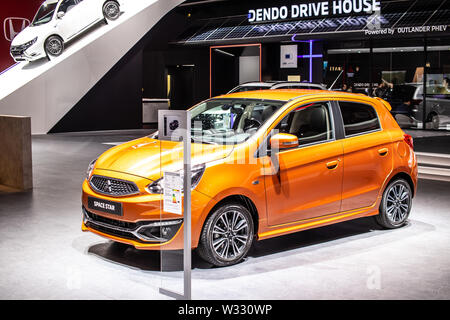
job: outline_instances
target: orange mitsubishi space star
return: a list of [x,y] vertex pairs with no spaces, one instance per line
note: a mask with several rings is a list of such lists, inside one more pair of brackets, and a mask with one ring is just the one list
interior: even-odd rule
[[[191,112],[193,127],[192,140],[192,246],[202,258],[216,266],[224,266],[237,263],[245,257],[254,241],[260,240],[367,216],[375,216],[375,220],[384,228],[399,228],[405,224],[409,216],[417,184],[417,165],[412,138],[400,129],[390,112],[391,106],[383,100],[356,94],[315,90],[268,90],[235,93],[212,98],[193,107]],[[89,231],[112,240],[131,245],[138,249],[159,250],[183,249],[182,216],[162,211],[162,172],[183,170],[181,143],[159,140],[156,133],[149,137],[145,137],[111,148],[90,164],[82,189],[83,231]]]

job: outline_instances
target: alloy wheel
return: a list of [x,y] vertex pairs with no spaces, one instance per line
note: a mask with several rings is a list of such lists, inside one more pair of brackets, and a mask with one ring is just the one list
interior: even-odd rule
[[411,201],[411,196],[410,191],[403,183],[399,182],[392,185],[387,192],[386,203],[386,214],[390,222],[395,225],[398,225],[403,223],[407,217],[410,209]]
[[249,224],[245,216],[240,212],[234,210],[223,212],[216,220],[212,227],[211,247],[216,255],[224,260],[231,261],[242,255],[250,239]]
[[62,53],[63,49],[63,44],[61,40],[57,37],[52,37],[47,41],[46,45],[46,49],[47,53],[53,56],[58,56]]
[[120,8],[118,4],[114,1],[109,1],[104,5],[103,10],[105,17],[110,20],[115,20],[119,17],[120,13]]

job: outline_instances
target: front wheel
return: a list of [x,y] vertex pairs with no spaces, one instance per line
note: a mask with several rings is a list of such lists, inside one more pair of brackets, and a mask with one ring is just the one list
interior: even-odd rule
[[45,51],[47,55],[48,59],[50,56],[55,57],[56,57],[61,55],[64,49],[64,43],[61,37],[57,36],[58,35],[53,35],[48,38],[45,42]]
[[376,216],[376,220],[383,228],[393,229],[401,227],[405,225],[411,211],[412,199],[412,191],[408,182],[403,179],[397,179],[390,183],[384,192],[380,206],[379,214]]
[[112,21],[117,20],[120,14],[120,8],[119,4],[115,1],[111,1],[106,1],[104,5],[103,6],[103,13],[106,20],[110,20]]
[[214,211],[207,219],[201,234],[198,252],[201,258],[216,266],[226,266],[235,264],[241,261],[247,254],[253,242],[254,232],[254,226],[252,217],[250,213],[245,207],[240,204],[234,203],[223,205]]

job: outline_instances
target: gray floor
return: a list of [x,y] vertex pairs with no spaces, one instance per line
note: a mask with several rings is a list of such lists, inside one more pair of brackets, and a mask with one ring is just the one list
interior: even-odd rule
[[[251,251],[248,259],[239,265],[226,268],[212,268],[193,255],[193,299],[450,299],[450,183],[421,180],[409,225],[399,230],[389,231],[381,230],[367,218],[259,242]],[[124,249],[107,240],[80,230],[80,188],[88,162],[111,146],[104,144],[130,140],[147,132],[139,131],[122,134],[37,136],[33,138],[34,192],[12,195],[0,194],[0,299],[169,299],[159,294],[158,288],[162,286],[170,289],[181,288],[180,264],[172,264],[181,254],[175,253],[166,256],[172,267],[161,272],[160,253]]]

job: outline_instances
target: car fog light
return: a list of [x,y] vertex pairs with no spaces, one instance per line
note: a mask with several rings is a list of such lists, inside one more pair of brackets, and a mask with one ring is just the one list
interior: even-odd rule
[[170,232],[170,227],[161,227],[161,236],[166,237]]
[[152,241],[165,242],[173,238],[180,228],[183,221],[182,219],[173,220],[156,222],[155,222],[141,228],[138,232],[144,240],[148,241]]

